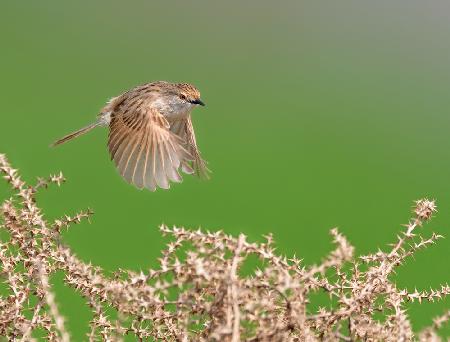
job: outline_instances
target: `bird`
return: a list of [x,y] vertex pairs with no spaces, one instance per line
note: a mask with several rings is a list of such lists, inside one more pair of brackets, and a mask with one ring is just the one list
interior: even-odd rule
[[180,170],[187,174],[196,174],[202,178],[209,178],[210,171],[198,148],[191,116],[192,109],[197,106],[206,106],[201,99],[199,90],[191,84],[185,83],[173,83],[165,81],[157,81],[137,86],[109,100],[97,116],[97,120],[91,124],[67,135],[54,142],[51,146],[58,146],[82,135],[98,127],[109,127],[108,140],[107,144],[110,156],[122,177],[128,182],[140,189],[147,189],[154,192],[157,188],[170,189],[170,182],[178,183],[182,181]]

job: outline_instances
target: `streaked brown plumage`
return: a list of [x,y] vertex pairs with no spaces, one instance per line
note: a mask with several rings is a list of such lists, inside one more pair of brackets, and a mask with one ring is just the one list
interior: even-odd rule
[[202,159],[197,145],[190,114],[195,105],[204,105],[200,98],[200,93],[194,86],[184,83],[172,83],[159,81],[138,86],[110,100],[98,115],[97,121],[56,141],[53,145],[59,145],[86,133],[98,126],[109,126],[108,146],[111,157],[124,179],[141,189],[146,188],[154,192],[158,186],[167,190],[170,186],[169,182],[181,182],[182,178],[179,173],[179,169],[188,174],[196,173],[201,176],[207,177],[209,171],[206,166],[206,162]]

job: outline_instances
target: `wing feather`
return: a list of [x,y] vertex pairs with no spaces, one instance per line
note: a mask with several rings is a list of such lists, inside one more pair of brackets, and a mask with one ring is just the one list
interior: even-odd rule
[[121,157],[118,163],[118,168],[122,176],[125,177],[127,169],[130,163],[130,161],[137,146],[137,144],[138,136],[132,136],[127,143],[126,147],[123,152]]
[[111,157],[123,178],[141,189],[145,187],[153,192],[158,187],[166,189],[170,188],[170,182],[181,182],[182,178],[179,174],[178,169],[191,161],[193,157],[183,144],[179,136],[169,130],[169,125],[165,118],[155,110],[136,105],[132,109],[128,108],[126,112],[116,112],[111,118],[108,145]]
[[180,137],[183,142],[183,146],[189,153],[193,158],[192,162],[188,162],[184,161],[181,165],[183,172],[190,174],[195,173],[199,176],[203,178],[209,178],[210,171],[207,166],[207,162],[201,157],[201,154],[197,145],[194,129],[192,123],[191,117],[190,115],[186,118],[173,123],[170,130]]
[[126,179],[130,179],[132,183],[139,187],[135,182],[134,179],[135,170],[138,162],[138,158],[139,152],[141,148],[142,142],[142,135],[140,134],[133,143],[133,146],[131,150],[127,161],[122,172],[123,172],[122,176]]
[[145,161],[145,153],[147,144],[147,140],[145,135],[143,133],[141,136],[141,141],[139,147],[139,151],[137,152],[135,165],[133,166],[132,183],[134,184],[141,190],[144,186],[144,181],[143,174],[144,176],[145,165],[143,164]]

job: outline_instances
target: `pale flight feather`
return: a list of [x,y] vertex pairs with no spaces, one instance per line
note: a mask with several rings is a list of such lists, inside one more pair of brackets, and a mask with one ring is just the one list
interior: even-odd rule
[[169,188],[169,181],[180,182],[181,178],[178,171],[183,164],[186,164],[194,158],[185,147],[181,138],[169,130],[170,126],[166,119],[154,109],[145,109],[141,107],[138,112],[134,112],[128,115],[116,115],[111,118],[108,146],[111,155],[121,175],[129,182],[140,188],[147,188],[153,192],[157,186],[165,189]]

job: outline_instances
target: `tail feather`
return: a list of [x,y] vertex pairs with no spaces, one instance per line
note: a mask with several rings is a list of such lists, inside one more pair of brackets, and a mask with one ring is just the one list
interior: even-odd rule
[[100,125],[101,124],[100,120],[89,125],[69,134],[54,142],[51,146],[54,147],[60,145],[80,136],[90,131],[94,128]]

